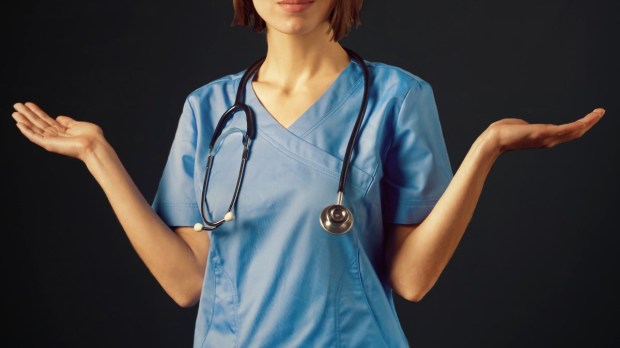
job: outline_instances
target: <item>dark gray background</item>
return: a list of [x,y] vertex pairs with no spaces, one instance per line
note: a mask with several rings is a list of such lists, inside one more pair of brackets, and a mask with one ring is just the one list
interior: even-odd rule
[[[532,150],[505,154],[492,170],[473,220],[457,251],[434,289],[420,303],[396,302],[404,330],[414,347],[540,347],[585,346],[608,347],[620,345],[618,246],[618,152],[619,7],[615,1],[367,1],[362,12],[363,25],[342,42],[372,61],[381,61],[403,67],[430,82],[434,89],[452,165],[456,170],[473,140],[490,123],[502,117],[521,117],[533,122],[560,123],[575,120],[599,105],[609,110],[605,118],[583,138],[550,150]],[[35,101],[53,115],[64,114],[100,124],[142,192],[150,200],[154,195],[186,94],[217,77],[242,70],[264,52],[264,36],[241,28],[231,28],[232,10],[231,1],[20,1],[3,8],[0,31],[4,64],[0,69],[0,98],[3,162],[2,168],[3,232],[1,245],[2,311],[10,323],[2,328],[0,345],[10,347],[191,347],[196,309],[179,309],[165,294],[133,251],[100,189],[80,162],[47,153],[21,138],[10,116],[13,102]]]

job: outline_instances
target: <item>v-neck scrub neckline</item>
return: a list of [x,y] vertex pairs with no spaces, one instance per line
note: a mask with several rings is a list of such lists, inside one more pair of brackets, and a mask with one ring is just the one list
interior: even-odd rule
[[[413,224],[421,222],[429,213],[451,180],[452,174],[431,86],[417,76],[398,68],[380,63],[368,62],[371,77],[367,110],[354,151],[343,202],[356,216],[352,230],[342,235],[327,234],[319,224],[320,211],[327,205],[334,203],[346,145],[361,104],[363,89],[362,68],[353,60],[341,73],[323,95],[286,129],[270,115],[257,98],[249,81],[246,86],[245,101],[255,114],[256,136],[252,143],[235,211],[235,219],[210,232],[210,246],[195,328],[194,347],[408,347],[408,342],[398,320],[384,259],[385,224]],[[221,115],[233,104],[242,72],[214,81],[192,92],[185,102],[177,130],[153,205],[154,209],[169,226],[191,226],[200,221],[201,192],[211,135]],[[208,217],[223,216],[234,188],[246,118],[239,115],[229,121],[219,139],[206,200]]]
[[363,76],[355,73],[362,70],[355,61],[351,60],[319,98],[312,103],[296,120],[287,127],[283,126],[269,111],[260,100],[256,94],[252,84],[255,74],[249,79],[245,87],[246,94],[246,104],[252,107],[260,120],[256,121],[260,129],[261,123],[267,127],[269,123],[274,123],[281,128],[299,137],[303,138],[304,133],[311,129],[325,117],[329,117],[329,115],[337,110],[338,106],[344,102],[354,86]]

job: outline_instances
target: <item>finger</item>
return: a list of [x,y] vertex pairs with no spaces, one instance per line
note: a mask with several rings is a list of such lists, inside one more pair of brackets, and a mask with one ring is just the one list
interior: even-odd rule
[[54,150],[60,147],[58,146],[62,146],[62,138],[56,137],[47,137],[43,135],[37,134],[32,128],[25,124],[21,123],[16,124],[20,131],[28,140],[50,152],[57,152]]
[[592,128],[602,117],[606,113],[604,109],[599,108],[594,110],[579,120],[567,124],[559,125],[554,131],[554,135],[550,137],[549,142],[552,146],[579,138]]
[[592,128],[595,124],[599,122],[603,115],[605,114],[605,109],[597,108],[582,118],[569,124],[563,125],[566,129],[570,129],[569,133],[575,137],[575,138],[580,137]]
[[45,122],[50,126],[57,128],[60,128],[60,130],[64,130],[65,127],[63,126],[51,117],[37,105],[34,103],[30,102],[26,102],[24,105],[27,107],[38,116]]
[[27,126],[31,131],[39,135],[43,135],[44,131],[31,123],[24,115],[17,111],[12,113],[12,117],[18,124],[20,123]]
[[571,133],[582,134],[591,128],[601,119],[605,112],[605,109],[597,108],[591,112],[580,119],[576,120],[576,121],[556,126],[555,125],[556,129],[549,128],[547,129],[562,135]]
[[583,118],[582,119],[583,123],[584,121],[586,125],[584,128],[588,130],[593,127],[596,123],[598,123],[605,113],[605,109],[599,108],[597,108]]
[[36,133],[40,135],[58,135],[59,131],[60,125],[56,126],[51,126],[47,125],[42,129],[35,125],[27,118],[22,114],[18,112],[13,112],[12,116],[15,121],[28,125],[31,130]]
[[577,121],[569,123],[558,125],[551,125],[545,128],[548,135],[554,137],[565,137],[578,134],[584,127],[585,124]]
[[45,138],[40,134],[34,131],[33,128],[28,125],[24,123],[18,122],[16,125],[22,134],[29,140],[37,145],[38,145],[44,148],[46,147],[45,142]]
[[585,133],[584,126],[585,125],[572,123],[570,124],[556,126],[556,130],[545,135],[544,143],[546,147],[553,147],[559,144],[574,140],[581,137]]
[[29,120],[31,124],[35,126],[40,128],[42,130],[50,126],[49,124],[48,124],[44,121],[35,113],[23,104],[21,103],[15,103],[14,106],[15,110],[22,114],[25,117]]
[[582,127],[586,127],[591,126],[598,122],[605,112],[605,110],[600,108],[597,108],[580,119],[579,119],[572,123],[578,123],[582,125]]

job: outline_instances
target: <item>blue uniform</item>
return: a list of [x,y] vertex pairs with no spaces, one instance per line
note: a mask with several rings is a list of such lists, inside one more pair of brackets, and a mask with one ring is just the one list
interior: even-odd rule
[[[236,218],[210,233],[210,248],[196,324],[194,347],[408,347],[396,313],[384,259],[384,223],[407,224],[422,222],[452,179],[452,174],[431,88],[425,81],[401,69],[378,63],[369,63],[371,82],[368,106],[354,152],[343,202],[353,213],[355,222],[350,232],[342,235],[326,234],[319,222],[320,211],[326,206],[335,203],[341,166],[349,136],[359,110],[363,92],[363,77],[360,65],[352,61],[323,95],[287,129],[281,126],[265,109],[255,95],[250,82],[245,87],[245,102],[255,112],[257,133],[252,145],[244,179],[235,211]],[[178,128],[153,207],[169,226],[191,226],[202,221],[199,211],[202,185],[212,133],[221,115],[234,103],[235,95],[242,73],[237,73],[209,83],[190,94],[184,106]],[[244,113],[238,113],[227,125],[216,145],[216,154],[209,185],[207,215],[213,221],[224,216],[234,189],[241,157],[243,132],[246,128]]]

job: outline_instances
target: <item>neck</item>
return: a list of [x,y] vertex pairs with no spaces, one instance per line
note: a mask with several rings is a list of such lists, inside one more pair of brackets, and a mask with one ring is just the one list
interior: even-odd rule
[[347,54],[340,44],[331,40],[331,32],[327,33],[328,24],[326,23],[325,30],[317,30],[306,35],[291,35],[272,30],[267,30],[267,53],[266,58],[258,73],[258,80],[274,83],[286,89],[294,89],[298,85],[303,83],[316,76],[337,73],[341,72],[350,61]]

